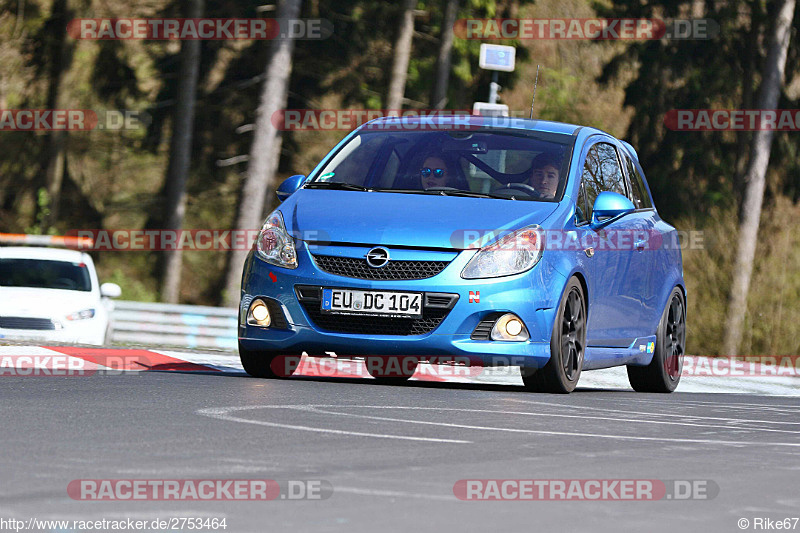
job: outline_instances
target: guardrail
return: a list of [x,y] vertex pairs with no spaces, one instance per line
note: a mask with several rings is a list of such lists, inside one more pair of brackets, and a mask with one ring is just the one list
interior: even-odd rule
[[237,309],[216,307],[123,301],[114,301],[115,306],[112,314],[113,326],[111,337],[112,342],[193,348],[216,348],[230,350],[237,350]]

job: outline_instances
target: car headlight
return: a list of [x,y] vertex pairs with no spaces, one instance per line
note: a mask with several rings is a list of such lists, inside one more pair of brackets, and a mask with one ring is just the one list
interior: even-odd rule
[[71,321],[87,319],[93,318],[95,315],[95,309],[86,309],[72,313],[66,316],[66,319]]
[[464,268],[461,275],[465,279],[491,278],[511,275],[521,273],[531,269],[536,265],[542,256],[543,242],[543,235],[539,227],[530,227],[517,230],[503,237],[495,242],[480,249]]
[[256,241],[256,248],[258,256],[266,262],[280,267],[292,269],[297,268],[297,255],[292,237],[287,233],[282,216],[280,211],[276,211],[268,216]]

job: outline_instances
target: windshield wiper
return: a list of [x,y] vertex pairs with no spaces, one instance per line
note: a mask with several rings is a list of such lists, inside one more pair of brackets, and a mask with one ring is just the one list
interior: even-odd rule
[[432,191],[427,191],[423,189],[414,189],[392,188],[376,188],[372,191],[379,192],[399,193],[410,194],[438,194],[438,192]]
[[497,195],[490,193],[483,193],[451,188],[438,188],[434,187],[429,189],[405,189],[383,188],[375,188],[369,190],[376,192],[402,193],[407,194],[416,194],[433,195],[484,198],[515,200],[516,198],[506,195]]
[[459,196],[466,197],[485,198],[508,199],[515,199],[508,196],[499,195],[495,195],[491,193],[485,193],[469,191],[446,187],[448,188],[435,188],[427,189],[428,193],[450,196]]
[[304,188],[320,188],[344,190],[365,191],[369,191],[373,190],[361,186],[344,182],[318,181],[320,182],[315,181],[304,184]]

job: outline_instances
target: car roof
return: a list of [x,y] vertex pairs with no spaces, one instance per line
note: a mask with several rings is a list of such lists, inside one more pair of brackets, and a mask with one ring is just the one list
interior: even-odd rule
[[38,247],[14,246],[10,247],[0,246],[0,258],[29,259],[36,259],[75,262],[82,262],[91,264],[91,260],[88,255],[80,251],[60,248]]

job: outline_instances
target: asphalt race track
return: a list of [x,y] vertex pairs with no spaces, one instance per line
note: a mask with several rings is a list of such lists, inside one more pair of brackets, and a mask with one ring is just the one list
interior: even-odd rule
[[[777,520],[800,515],[800,421],[797,397],[679,392],[669,395],[639,394],[625,390],[581,387],[569,396],[531,394],[514,384],[413,381],[401,386],[379,384],[369,378],[294,377],[284,380],[258,380],[236,372],[100,372],[87,376],[3,376],[0,394],[4,411],[1,448],[0,516],[59,520],[141,519],[180,517],[226,518],[227,532],[276,531],[741,531],[739,519],[746,518],[752,531],[755,518]],[[88,479],[251,479],[270,479],[282,484],[312,480],[330,488],[323,499],[251,501],[82,501],[67,494],[70,481]],[[701,483],[707,490],[650,501],[460,501],[453,492],[458,481],[471,479],[604,480],[662,480],[667,487],[677,480]]]

